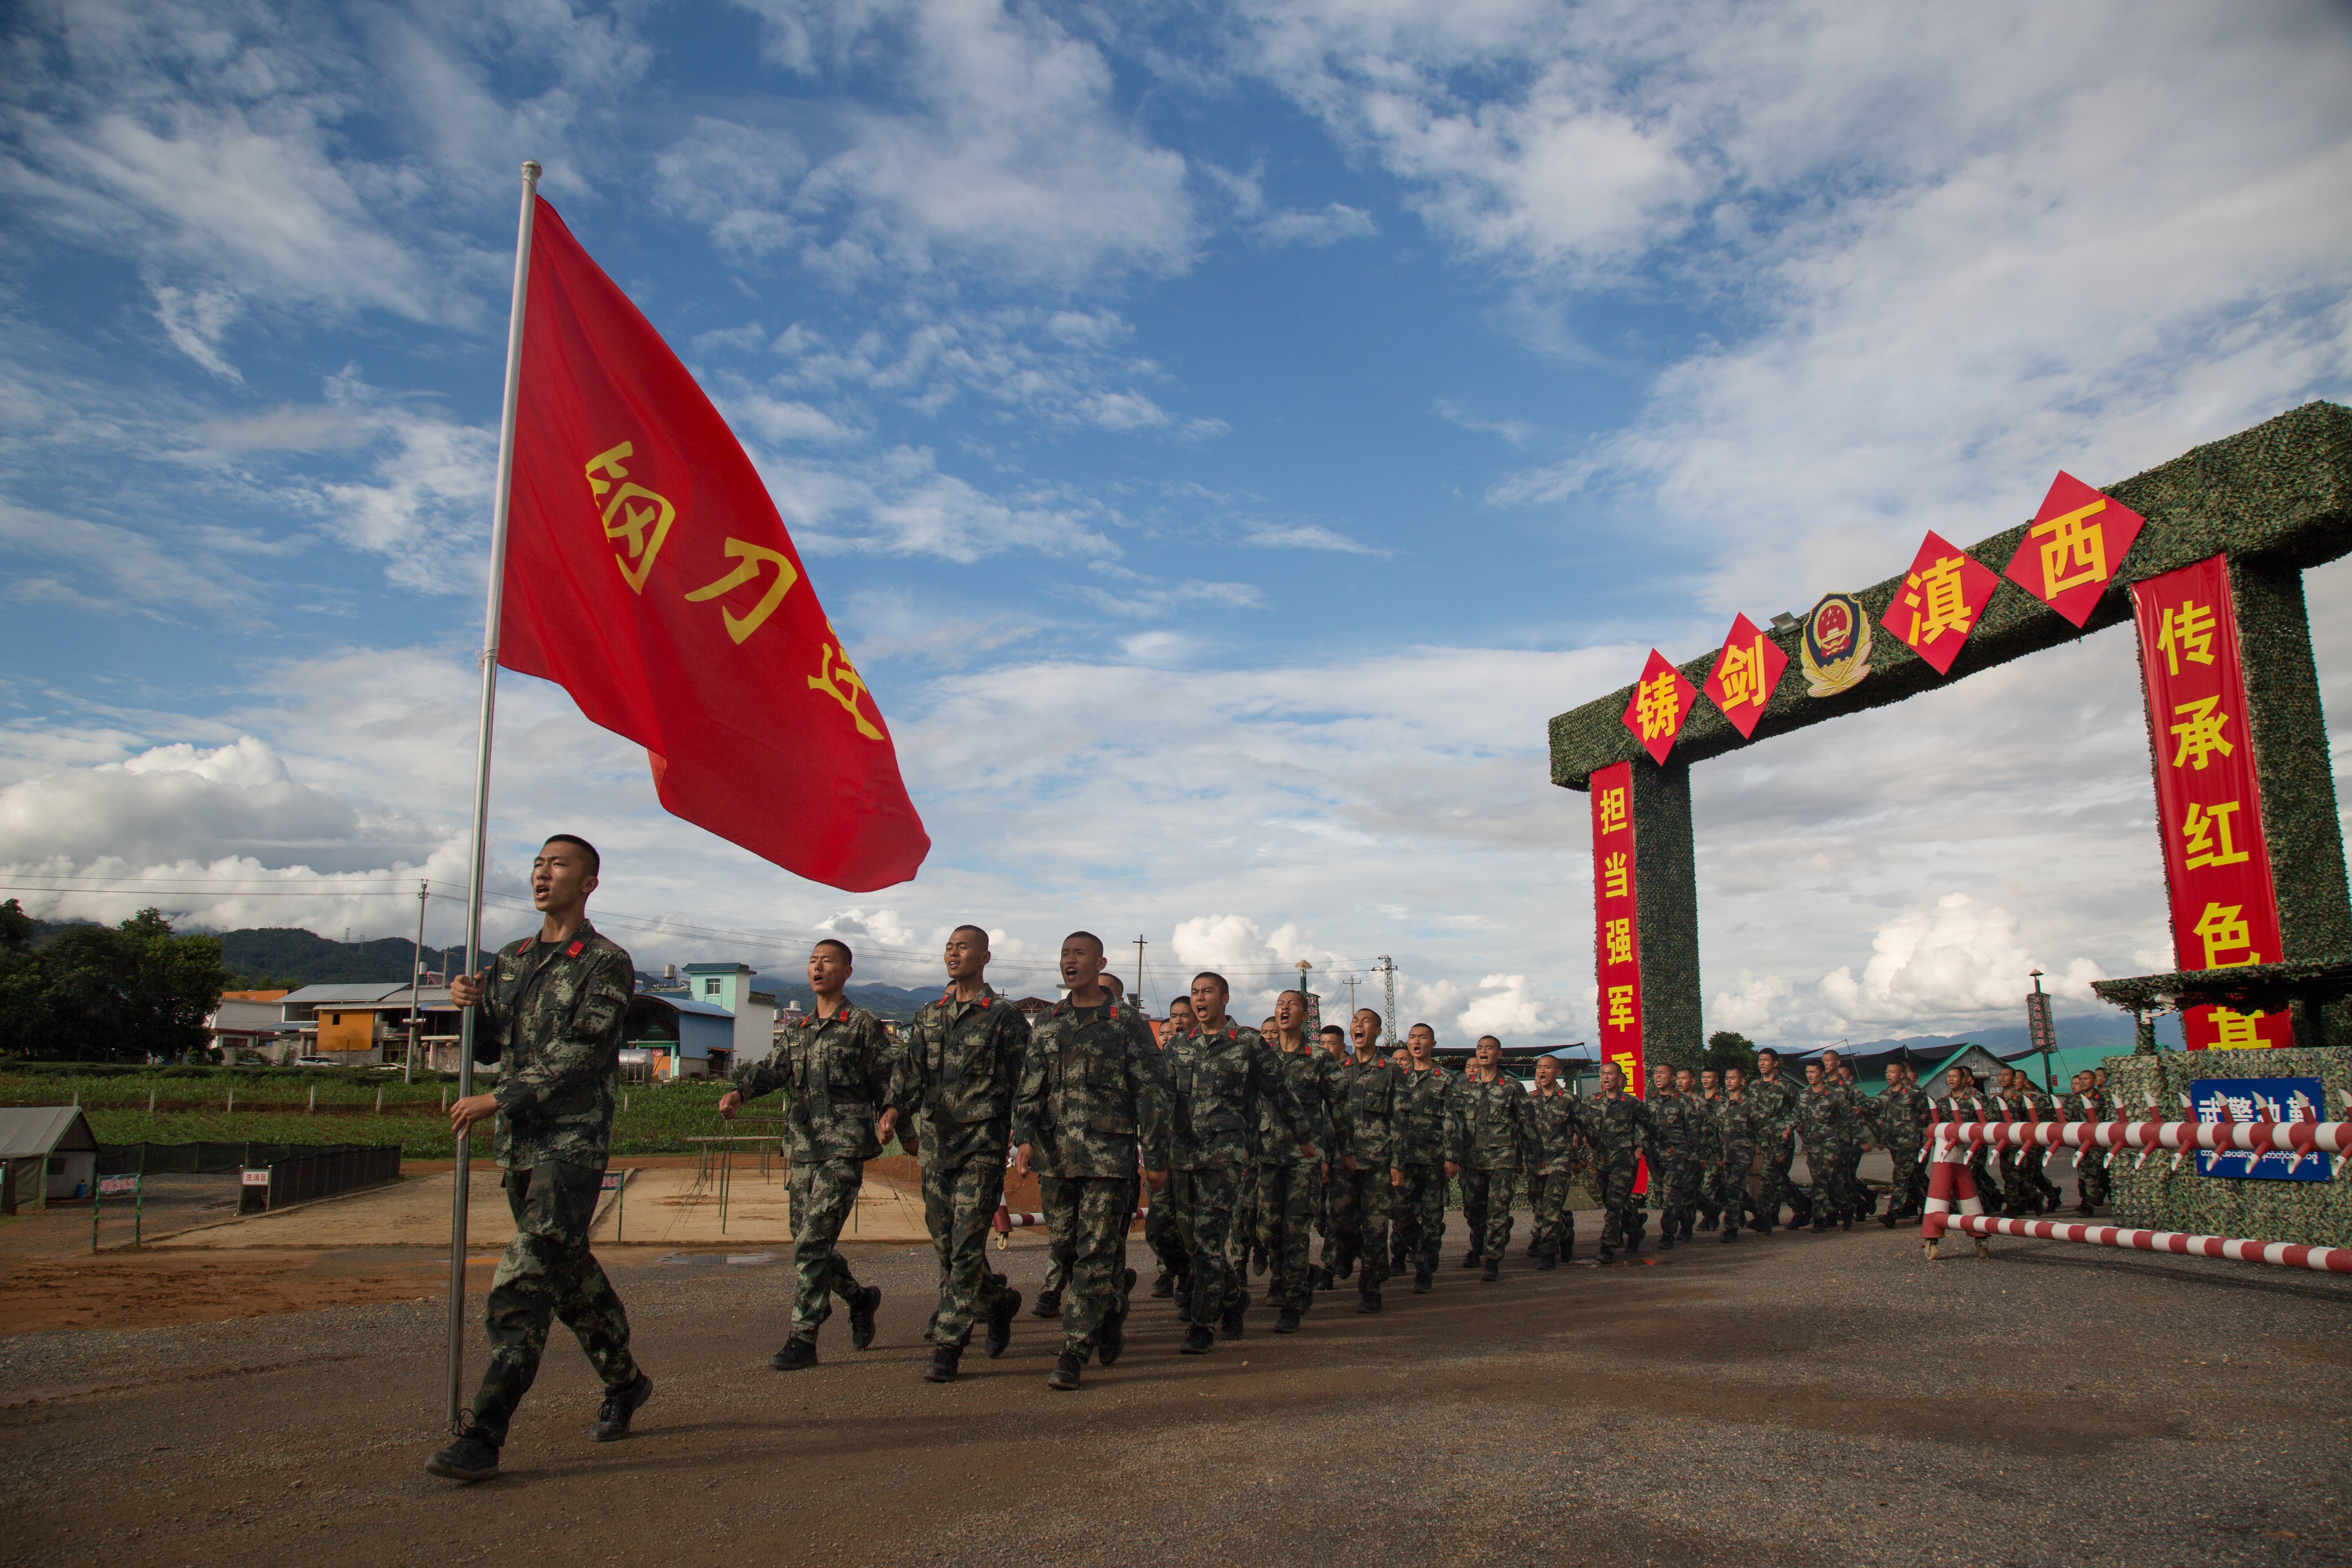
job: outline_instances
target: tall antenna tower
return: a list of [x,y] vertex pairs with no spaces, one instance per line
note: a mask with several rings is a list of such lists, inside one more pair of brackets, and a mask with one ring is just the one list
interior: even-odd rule
[[1382,974],[1385,1012],[1384,1024],[1387,1048],[1393,1050],[1399,1043],[1396,1029],[1395,966],[1390,955],[1380,955],[1374,967]]

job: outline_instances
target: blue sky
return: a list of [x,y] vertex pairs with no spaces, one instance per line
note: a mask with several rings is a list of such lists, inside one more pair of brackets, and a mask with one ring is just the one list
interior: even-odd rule
[[[383,888],[461,881],[479,596],[519,160],[711,391],[755,458],[887,717],[938,848],[914,885],[852,900],[792,878],[657,812],[641,757],[530,680],[504,688],[496,805],[499,887],[509,899],[533,836],[560,823],[601,843],[612,929],[647,963],[730,955],[787,972],[817,929],[858,941],[867,978],[920,979],[947,924],[988,924],[1016,990],[1073,924],[1149,940],[1150,991],[1205,963],[1263,988],[1300,958],[1337,977],[1392,953],[1411,1014],[1521,1041],[1581,1037],[1592,1018],[1583,801],[1546,783],[1543,720],[1632,678],[1653,643],[1681,659],[1755,619],[1898,570],[1927,528],[1970,541],[2030,514],[2056,468],[2109,481],[2352,382],[2352,26],[2322,5],[1985,7],[1896,15],[1861,5],[1565,6],[1505,1],[1095,7],[956,3],[573,5],[29,5],[10,14],[0,167],[0,547],[6,571],[0,710],[0,870],[37,910],[111,917],[153,901],[202,923],[397,933],[415,910]],[[2121,631],[1908,704],[1719,761],[1697,778],[1708,1024],[1793,1042],[2015,1022],[2023,970],[2038,963],[2079,1011],[2089,978],[2169,965],[2136,686]],[[2311,584],[2330,721],[2342,735],[2352,644],[2340,565]]]

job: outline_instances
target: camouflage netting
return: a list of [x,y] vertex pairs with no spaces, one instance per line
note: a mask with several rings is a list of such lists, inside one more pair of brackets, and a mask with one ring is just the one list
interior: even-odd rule
[[[2352,1246],[2352,1173],[2324,1183],[2200,1176],[2193,1153],[2173,1170],[2169,1152],[2158,1152],[2135,1169],[2136,1155],[2118,1153],[2111,1166],[2115,1224],[2305,1245]],[[2147,1117],[2147,1095],[2156,1094],[2162,1120],[2195,1120],[2181,1105],[2192,1079],[2312,1076],[2321,1082],[2328,1118],[2343,1117],[2343,1095],[2352,1091],[2352,1055],[2333,1047],[2266,1051],[2174,1052],[2108,1058],[2109,1084],[2120,1117]]]

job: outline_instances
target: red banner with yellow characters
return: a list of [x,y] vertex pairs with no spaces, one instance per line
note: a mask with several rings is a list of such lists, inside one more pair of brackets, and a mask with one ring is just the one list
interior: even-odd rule
[[[1646,1083],[1643,1047],[1640,959],[1634,874],[1635,836],[1631,818],[1632,764],[1629,761],[1599,769],[1591,775],[1595,910],[1596,1007],[1601,1061],[1618,1065],[1625,1076],[1627,1091],[1640,1098]],[[1637,1170],[1635,1192],[1646,1192],[1646,1167]]]
[[[2185,971],[2218,969],[2279,961],[2280,928],[2246,712],[2245,691],[2225,558],[2217,556],[2133,585],[2132,594],[2153,738],[2157,800],[2179,968]],[[2288,1016],[2199,1006],[2183,1017],[2189,1049],[2277,1047],[2292,1044]]]

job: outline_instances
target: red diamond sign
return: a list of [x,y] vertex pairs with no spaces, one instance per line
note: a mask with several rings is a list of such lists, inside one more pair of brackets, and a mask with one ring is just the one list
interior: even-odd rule
[[1696,700],[1696,690],[1678,669],[1654,648],[1622,717],[1626,727],[1637,736],[1656,763],[1664,763]]
[[1931,531],[1927,536],[1881,625],[1932,666],[1939,675],[1947,674],[2000,581],[1994,573]]
[[1744,738],[1750,738],[1790,660],[1770,639],[1743,614],[1738,616],[1703,689]]
[[2146,520],[2062,470],[2058,475],[2004,574],[2079,627],[2084,626],[2144,526]]

